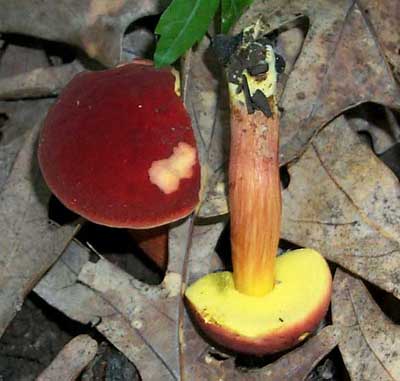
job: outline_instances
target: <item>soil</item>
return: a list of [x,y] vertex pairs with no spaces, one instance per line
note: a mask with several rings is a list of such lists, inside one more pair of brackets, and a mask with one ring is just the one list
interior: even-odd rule
[[32,293],[26,300],[21,310],[9,326],[0,341],[0,381],[30,381],[35,379],[50,363],[67,342],[80,333],[89,333],[90,329],[72,321],[67,318],[62,314],[48,306]]

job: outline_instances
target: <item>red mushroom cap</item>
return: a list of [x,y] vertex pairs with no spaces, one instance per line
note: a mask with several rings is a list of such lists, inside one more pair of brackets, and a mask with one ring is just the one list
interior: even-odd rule
[[191,213],[199,201],[200,171],[195,140],[189,117],[180,98],[174,90],[175,78],[170,69],[156,69],[147,62],[140,61],[109,70],[80,73],[69,83],[47,115],[39,142],[39,163],[46,182],[55,195],[70,209],[93,222],[113,227],[146,228],[161,225],[181,218]]

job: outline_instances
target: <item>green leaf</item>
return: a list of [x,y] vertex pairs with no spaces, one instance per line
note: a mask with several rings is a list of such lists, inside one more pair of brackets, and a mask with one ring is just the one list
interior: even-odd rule
[[245,7],[249,6],[254,0],[222,0],[221,7],[221,27],[222,33],[228,33],[229,30],[242,13]]
[[154,56],[155,67],[160,67],[170,64],[177,59],[196,42],[200,40],[206,32],[217,10],[219,4],[219,0],[173,0],[169,7],[165,11],[161,17],[155,31],[155,33],[161,36],[158,42]]

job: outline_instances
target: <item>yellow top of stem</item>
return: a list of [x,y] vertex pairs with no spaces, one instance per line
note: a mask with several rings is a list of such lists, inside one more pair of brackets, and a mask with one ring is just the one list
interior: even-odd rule
[[[265,60],[264,62],[268,64],[269,68],[267,72],[261,76],[251,76],[246,68],[242,74],[246,77],[250,92],[252,96],[257,90],[261,90],[267,98],[276,94],[277,82],[278,77],[275,62],[275,54],[272,45],[266,45]],[[261,44],[256,41],[264,32],[264,28],[262,23],[259,19],[255,24],[244,29],[243,34],[245,36],[245,40],[240,49],[247,50],[251,44]],[[245,103],[244,91],[237,92],[238,85],[233,83],[229,82],[229,89],[230,97],[235,100]]]

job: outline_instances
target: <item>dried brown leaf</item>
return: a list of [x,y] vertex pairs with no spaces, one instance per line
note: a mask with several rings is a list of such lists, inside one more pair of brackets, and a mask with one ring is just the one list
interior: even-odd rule
[[[2,188],[10,172],[16,156],[22,145],[25,138],[24,134],[29,130],[43,117],[49,106],[52,102],[52,100],[41,99],[36,101],[0,102],[0,189]],[[33,47],[28,47],[10,44],[6,44],[4,52],[0,52],[1,63],[0,67],[0,99],[4,99],[1,95],[8,92],[8,85],[13,86],[13,78],[20,76],[24,77],[27,72],[37,69],[42,66],[48,66],[48,61],[44,51]]]
[[373,112],[368,113],[368,106],[360,106],[354,114],[351,111],[347,118],[348,122],[355,131],[365,133],[371,137],[371,142],[375,153],[381,155],[394,146],[400,141],[400,126],[396,119],[393,111],[387,108],[384,109],[384,117],[382,114],[378,114],[375,121],[369,116]]
[[9,175],[16,157],[23,143],[23,138],[17,139],[6,145],[0,144],[0,191],[5,183]]
[[0,79],[0,99],[15,99],[40,97],[57,95],[68,82],[78,73],[85,69],[83,67],[78,61],[71,62],[73,63],[58,66],[48,67],[40,67],[24,73]]
[[400,78],[400,56],[399,52],[400,46],[400,29],[398,21],[400,18],[400,7],[397,0],[388,0],[384,1],[380,0],[358,0],[358,5],[373,26],[373,31],[376,33],[376,37],[389,64],[393,69],[398,81]]
[[334,326],[327,326],[321,330],[318,334],[309,339],[305,344],[290,352],[273,363],[267,366],[261,371],[261,375],[266,376],[271,380],[277,381],[296,380],[305,380],[307,376],[317,364],[320,361],[338,344],[341,336],[341,332],[339,328]]
[[[374,17],[370,17],[369,13],[363,12],[358,1],[344,0],[332,2],[325,0],[291,1],[271,0],[266,7],[264,0],[257,0],[236,26],[236,32],[260,17],[270,26],[271,30],[288,25],[304,24],[304,17],[309,21],[309,27],[302,50],[288,79],[280,103],[283,110],[281,124],[281,162],[286,163],[298,157],[304,150],[312,136],[324,125],[345,110],[361,103],[369,101],[400,109],[400,90],[386,61],[387,48],[382,48],[378,37],[381,23],[387,22],[395,29],[391,32],[398,37],[400,33],[398,21],[399,9],[396,1],[390,0],[379,1],[379,9],[386,12],[374,12]],[[391,8],[396,11],[389,14]]]
[[342,336],[339,345],[346,367],[353,381],[387,381],[400,380],[400,327],[387,318],[372,298],[362,281],[351,276],[338,269],[334,281],[334,289],[332,301],[332,311],[334,323],[342,328]]
[[149,30],[144,27],[138,27],[124,36],[123,42],[122,55],[122,62],[129,62],[136,58],[151,58],[154,52],[156,39],[154,34]]
[[[97,263],[89,263],[89,255],[86,249],[72,241],[65,253],[35,288],[36,292],[49,303],[69,316],[86,324],[90,322],[97,323],[96,328],[135,364],[144,380],[181,379],[180,370],[184,365],[180,359],[185,350],[178,341],[182,336],[180,314],[185,314],[181,299],[181,275],[193,220],[189,219],[185,223],[176,225],[170,232],[170,240],[171,259],[166,277],[160,286],[148,286],[133,278],[104,259],[100,259]],[[224,225],[222,222],[215,227],[209,226],[196,227],[193,236],[197,245],[196,256],[193,260],[194,275],[202,273],[211,267],[217,268],[221,265],[209,255],[213,249]],[[204,348],[209,345],[196,335],[197,344]]]
[[29,131],[35,125],[41,121],[53,101],[52,99],[39,99],[37,100],[5,101],[0,101],[0,122],[4,114],[5,122],[1,125],[0,136],[0,189],[4,186],[18,153],[20,150]]
[[17,158],[12,171],[0,194],[0,323],[0,336],[21,307],[25,297],[39,280],[44,273],[57,259],[64,249],[76,230],[74,226],[56,227],[49,224],[47,213],[47,204],[50,194],[42,180],[36,160],[35,147],[39,126],[36,127],[27,138]]
[[[59,260],[40,282],[36,287],[34,291],[47,302],[73,319],[86,324],[92,322],[98,331],[102,334],[131,361],[135,364],[143,375],[145,380],[174,379],[165,367],[159,366],[160,362],[156,354],[141,338],[139,332],[132,324],[133,323],[97,292],[78,281],[79,272],[86,265],[90,266],[88,250],[73,241]],[[138,310],[143,306],[131,305],[124,306],[124,311],[137,308]],[[134,284],[138,284],[136,280],[132,279]],[[135,290],[135,295],[139,293]]]
[[[149,286],[139,281],[102,259],[96,263],[88,263],[88,252],[76,243],[71,244],[66,252],[52,269],[46,275],[34,290],[52,305],[72,318],[80,321],[97,323],[96,328],[134,363],[145,380],[176,380],[179,376],[178,315],[182,309],[181,297],[181,274],[193,219],[187,219],[185,223],[176,226],[170,234],[171,258],[166,277],[160,286]],[[93,289],[82,283],[90,284]]]
[[[182,279],[197,277],[212,268],[220,268],[220,263],[210,255],[224,226],[224,222],[211,226],[192,226],[192,219],[187,219],[184,223],[178,224],[170,231],[169,243],[170,247],[170,260],[165,278],[159,287],[146,285],[130,276],[122,270],[117,268],[105,259],[101,259],[95,263],[88,262],[83,266],[79,276],[79,281],[99,293],[120,315],[118,322],[113,318],[113,328],[116,332],[112,334],[108,326],[107,331],[107,336],[136,366],[144,379],[158,379],[153,377],[163,375],[162,379],[185,379],[184,373],[188,370],[185,357],[203,351],[207,344],[196,334],[195,339],[190,344],[190,351],[187,345],[185,329],[189,326],[193,330],[184,310],[181,297],[182,287]],[[127,323],[130,328],[129,337],[119,338],[118,330]],[[195,253],[194,258],[186,262],[185,257],[190,242]],[[103,332],[102,324],[106,321],[102,318],[102,323],[96,328]],[[188,262],[193,271],[187,271]],[[110,335],[115,335],[113,340]]]
[[[49,62],[44,50],[11,45],[7,45],[5,52],[1,57],[0,74],[0,100],[8,100],[54,96],[58,94],[74,76],[85,69],[82,63],[77,59],[70,63],[53,66],[49,66]],[[128,62],[139,57],[148,57],[154,45],[155,38],[153,33],[144,28],[138,28],[133,31],[125,35],[123,39],[122,62]]]
[[80,271],[83,266],[89,259],[89,251],[75,241],[71,241],[64,253],[34,288],[34,292],[47,302],[50,305],[64,313],[68,317],[85,325],[90,324],[98,324],[103,317],[115,315],[115,311],[110,305],[97,295],[94,291],[82,284],[77,282],[77,278]]
[[197,47],[185,56],[182,72],[184,101],[192,120],[192,125],[196,135],[202,169],[202,201],[198,213],[198,217],[211,217],[227,213],[227,177],[225,167],[227,156],[227,143],[229,139],[229,107],[227,91],[227,87],[221,65],[217,61],[211,47],[211,40],[206,35]]
[[36,100],[1,101],[0,102],[0,114],[5,115],[6,120],[1,129],[2,135],[1,144],[6,145],[15,140],[16,139],[24,138],[26,132],[31,131],[32,127],[41,122],[46,114],[48,109],[54,100],[52,99],[40,99]]
[[339,342],[341,333],[339,328],[334,326],[328,326],[323,329],[316,335],[312,337],[304,344],[281,357],[274,362],[262,368],[255,370],[247,371],[236,368],[232,358],[218,358],[212,355],[216,351],[211,348],[207,348],[201,353],[199,353],[196,359],[187,370],[186,379],[207,380],[224,380],[231,381],[235,380],[258,381],[266,380],[273,381],[284,381],[291,380],[300,381],[305,380],[307,376],[312,370],[318,362],[322,360]]
[[[175,297],[180,294],[180,277],[172,281],[177,283],[166,287],[168,282],[164,280],[164,291],[161,287],[153,286],[147,286],[133,278],[104,259],[101,259],[95,263],[88,262],[83,266],[78,280],[101,294],[102,298],[112,305],[119,314],[119,318],[112,317],[112,323],[106,327],[109,338],[110,330],[116,331],[112,333],[118,342],[112,341],[128,358],[132,359],[143,377],[153,379],[151,374],[158,375],[162,380],[177,379],[179,371],[176,350],[178,349],[175,322],[174,310],[170,311],[166,308],[163,308],[161,294],[165,291],[164,297]],[[119,325],[130,327],[123,331],[129,331],[129,339],[125,336],[118,339]],[[102,332],[105,321],[104,318],[97,328]],[[166,276],[171,277],[171,273]]]
[[45,66],[50,66],[44,50],[33,47],[22,46],[13,44],[7,44],[1,56],[0,75],[0,79],[6,78]]
[[38,2],[30,0],[18,0],[18,6],[7,0],[0,0],[0,32],[25,34],[45,39],[68,43],[80,47],[92,58],[96,59],[105,65],[113,66],[120,62],[122,38],[128,25],[143,17],[159,13],[167,6],[167,1],[159,0],[148,0],[144,1],[128,0],[107,1],[103,0],[85,0],[72,2],[68,0],[55,1],[51,0],[45,0]]
[[398,228],[400,221],[400,184],[395,175],[375,156],[370,148],[361,142],[360,138],[349,126],[343,117],[338,117],[320,132],[313,140],[311,145],[297,163],[289,167],[290,181],[289,187],[283,192],[283,214],[282,237],[301,246],[316,248],[328,259],[341,265],[400,298],[400,234]]

